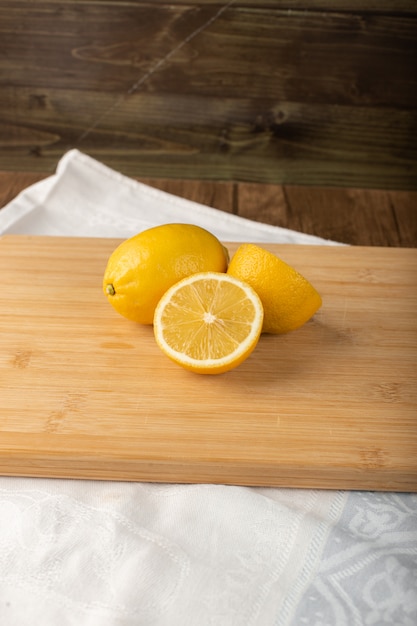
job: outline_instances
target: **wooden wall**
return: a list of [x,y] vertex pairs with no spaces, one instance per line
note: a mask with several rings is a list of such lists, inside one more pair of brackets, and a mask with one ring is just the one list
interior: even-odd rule
[[53,171],[59,156],[74,146],[130,176],[245,181],[266,183],[415,190],[417,186],[417,2],[413,0],[295,0],[214,2],[178,0],[149,2],[105,0],[0,0],[0,170]]

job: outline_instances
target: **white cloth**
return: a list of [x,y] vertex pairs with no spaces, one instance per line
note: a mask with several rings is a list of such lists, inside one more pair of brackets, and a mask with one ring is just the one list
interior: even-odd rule
[[243,236],[254,242],[270,242],[316,244],[333,243],[317,237],[249,220],[187,200],[145,185],[124,176],[76,150],[72,150],[65,154],[58,164],[56,174],[26,189],[13,201],[1,211],[0,233],[82,236],[125,238],[148,227],[169,222],[191,222],[209,230],[223,241],[241,241]]
[[[414,626],[417,622],[417,495],[381,493],[234,487],[219,485],[167,485],[0,477],[0,624],[7,626],[57,625],[68,626],[359,626]],[[127,237],[151,225],[169,221],[193,222],[207,228],[226,241],[248,240],[261,242],[332,243],[284,229],[259,224],[163,193],[128,179],[73,149],[59,162],[56,174],[24,191],[0,213],[0,233]]]

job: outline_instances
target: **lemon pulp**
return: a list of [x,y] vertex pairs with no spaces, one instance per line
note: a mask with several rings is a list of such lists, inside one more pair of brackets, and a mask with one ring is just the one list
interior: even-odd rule
[[171,287],[161,299],[156,308],[154,319],[154,331],[156,342],[164,353],[178,364],[196,373],[216,374],[223,373],[241,364],[251,353],[257,344],[261,332],[263,319],[263,309],[259,297],[249,285],[224,273],[202,272],[186,278]]

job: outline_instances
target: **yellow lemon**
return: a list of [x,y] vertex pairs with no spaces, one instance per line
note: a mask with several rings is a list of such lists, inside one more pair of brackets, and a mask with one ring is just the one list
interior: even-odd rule
[[239,365],[251,354],[257,343],[262,329],[263,317],[263,309],[259,297],[249,285],[225,273],[205,272],[187,277],[170,288],[161,299],[156,308],[154,320],[154,332],[156,341],[163,352],[175,362],[187,369],[200,374],[218,374],[223,373]]
[[167,289],[184,277],[198,272],[207,271],[226,272],[228,261],[228,251],[215,236],[203,228],[190,224],[165,224],[145,230],[120,244],[111,255],[108,261],[103,280],[103,290],[109,301],[118,313],[130,320],[145,324],[152,324],[156,305]]
[[251,285],[258,294],[264,307],[264,319],[263,332],[279,334],[294,330],[300,327],[309,320],[320,307],[322,303],[321,296],[311,284],[298,272],[275,255],[261,247],[253,244],[242,244],[233,256],[228,267],[228,274],[246,282]]

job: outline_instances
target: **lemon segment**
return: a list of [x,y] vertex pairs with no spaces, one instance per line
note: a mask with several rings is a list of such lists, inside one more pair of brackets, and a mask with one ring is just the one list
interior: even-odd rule
[[224,273],[205,272],[195,274],[180,281],[171,287],[163,296],[156,307],[154,319],[154,331],[156,342],[163,352],[176,363],[193,372],[208,374],[220,374],[238,366],[249,356],[257,344],[262,330],[263,316],[262,304],[258,296],[249,285]]
[[227,272],[228,274],[248,283],[258,294],[263,304],[264,312],[263,332],[277,334],[286,333],[301,327],[311,318],[322,305],[322,298],[310,282],[296,270],[271,252],[259,246],[250,243],[241,245],[234,254],[229,264]]
[[227,250],[215,236],[203,228],[190,224],[164,224],[146,230],[123,242],[115,249],[108,260],[103,279],[103,291],[111,304],[118,313],[130,320],[144,324],[152,324],[154,313],[157,303],[169,287],[185,277],[203,271],[226,272],[229,258]]

